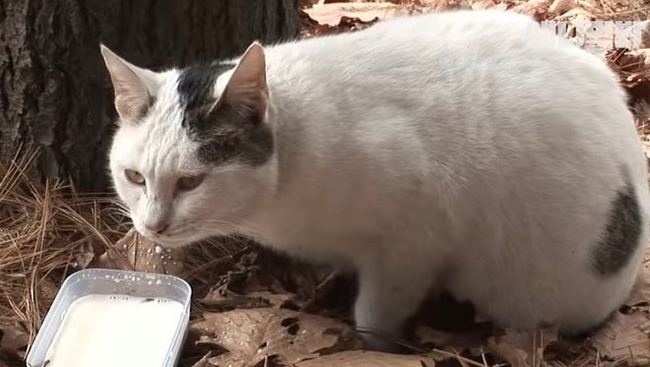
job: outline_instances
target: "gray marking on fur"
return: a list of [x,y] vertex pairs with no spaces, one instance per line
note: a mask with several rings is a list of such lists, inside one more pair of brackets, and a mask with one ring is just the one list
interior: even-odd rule
[[273,135],[269,126],[263,121],[263,117],[256,114],[254,110],[245,105],[235,105],[226,101],[221,101],[212,111],[207,110],[215,101],[212,95],[215,83],[219,75],[233,68],[234,64],[228,62],[224,63],[217,62],[207,65],[194,66],[186,69],[179,75],[178,90],[184,110],[184,115],[182,125],[187,129],[189,137],[200,144],[196,153],[199,160],[206,164],[220,164],[237,162],[254,166],[263,164],[269,160],[273,152]]
[[[179,74],[177,90],[180,96],[180,102],[185,110],[194,110],[200,108],[209,103],[212,98],[215,83],[219,75],[235,67],[235,64],[224,62],[213,62],[208,64],[197,64],[186,68]],[[183,126],[187,127],[192,121],[184,119]]]
[[611,205],[609,219],[600,240],[596,245],[593,255],[593,267],[596,272],[601,275],[612,275],[622,270],[628,263],[639,246],[639,242],[643,223],[638,199],[632,186],[629,183],[618,191]]

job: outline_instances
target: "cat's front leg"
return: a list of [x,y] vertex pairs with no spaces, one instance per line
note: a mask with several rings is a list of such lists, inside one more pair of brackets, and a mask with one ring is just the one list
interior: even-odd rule
[[432,264],[410,255],[405,257],[388,257],[365,263],[358,268],[359,278],[359,294],[355,304],[355,320],[358,329],[361,333],[366,349],[385,351],[396,351],[401,348],[395,341],[401,339],[406,321],[415,313],[428,294],[434,281],[435,268]]

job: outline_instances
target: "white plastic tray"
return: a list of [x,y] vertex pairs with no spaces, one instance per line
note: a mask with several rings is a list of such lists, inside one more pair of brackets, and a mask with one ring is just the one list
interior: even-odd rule
[[85,296],[94,295],[121,295],[128,296],[167,299],[181,303],[184,307],[184,312],[177,326],[167,354],[161,367],[171,367],[175,365],[178,359],[189,321],[191,289],[187,282],[175,276],[103,269],[87,269],[75,273],[66,279],[47,314],[36,338],[29,351],[26,362],[28,367],[40,367],[47,366],[47,354],[64,319],[68,310],[75,300]]

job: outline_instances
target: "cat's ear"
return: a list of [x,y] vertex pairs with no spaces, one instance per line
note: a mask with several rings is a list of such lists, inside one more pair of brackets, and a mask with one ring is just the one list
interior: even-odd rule
[[113,85],[115,97],[115,106],[121,122],[134,123],[146,113],[152,102],[159,85],[159,81],[158,74],[152,71],[137,67],[129,63],[102,44],[100,48]]
[[267,108],[269,95],[266,74],[266,61],[264,48],[260,43],[254,42],[249,46],[232,73],[220,98],[219,103],[225,102],[234,107],[243,109],[254,112],[261,122],[265,116]]

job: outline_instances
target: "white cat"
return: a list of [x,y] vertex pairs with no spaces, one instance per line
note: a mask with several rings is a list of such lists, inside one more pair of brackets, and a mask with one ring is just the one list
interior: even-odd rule
[[[529,17],[494,11],[463,11],[386,20],[364,31],[265,47],[255,42],[240,59],[155,73],[133,66],[103,47],[102,51],[113,82],[120,121],[110,154],[110,166],[118,196],[127,204],[137,230],[163,245],[180,246],[215,235],[245,234],[266,245],[307,259],[354,267],[359,273],[360,291],[355,307],[356,325],[390,335],[400,333],[405,320],[415,312],[429,289],[446,289],[459,299],[471,301],[479,311],[502,325],[521,329],[556,324],[564,333],[579,333],[597,326],[622,304],[634,283],[648,236],[648,189],[645,156],[618,80],[600,59],[543,30]],[[380,338],[367,336],[370,348],[387,348]]]

